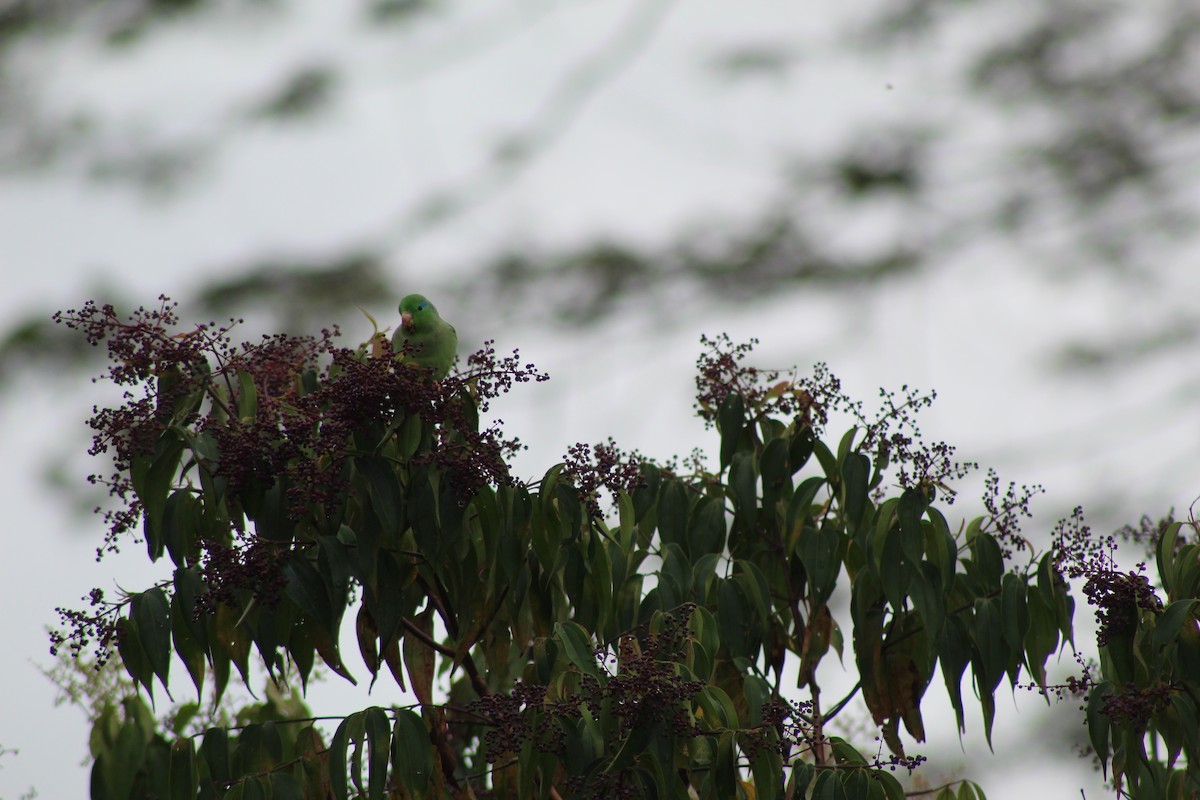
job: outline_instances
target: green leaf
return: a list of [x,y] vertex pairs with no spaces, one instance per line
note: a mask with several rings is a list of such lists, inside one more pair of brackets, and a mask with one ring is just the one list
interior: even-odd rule
[[1198,601],[1194,599],[1182,599],[1171,603],[1166,608],[1157,618],[1153,632],[1152,641],[1155,649],[1160,649],[1174,643],[1186,621],[1192,618],[1192,610]]
[[170,604],[162,587],[156,587],[134,596],[131,602],[130,615],[136,622],[141,644],[150,668],[159,679],[170,698],[168,679],[171,657],[171,621]]
[[725,731],[718,737],[717,758],[713,768],[713,775],[718,797],[726,798],[735,798],[737,794],[737,781],[738,775],[735,746],[735,733],[731,731]]
[[696,701],[703,713],[703,720],[707,722],[710,729],[718,730],[728,728],[736,728],[739,724],[739,718],[735,706],[726,692],[716,685],[709,685],[704,687],[696,696]]
[[796,553],[803,564],[808,577],[811,596],[815,605],[821,605],[827,602],[836,586],[841,569],[841,562],[837,557],[839,538],[837,531],[833,526],[826,524],[817,530],[808,529],[801,536],[797,544]]
[[433,765],[429,733],[421,716],[408,709],[400,709],[395,712],[396,719],[392,737],[392,768],[400,784],[414,800],[427,796]]
[[1095,753],[1101,762],[1103,775],[1107,780],[1107,770],[1110,753],[1110,719],[1103,711],[1104,699],[1113,693],[1113,686],[1107,681],[1102,681],[1091,688],[1086,709],[1085,718],[1088,729],[1089,740]]
[[1177,570],[1175,564],[1175,557],[1179,532],[1182,523],[1176,521],[1167,526],[1163,533],[1159,538],[1156,547],[1156,557],[1158,570],[1161,581],[1169,599],[1175,599],[1177,579]]
[[162,541],[173,562],[178,567],[183,567],[195,549],[197,523],[197,502],[192,492],[184,489],[173,491],[165,502],[162,517]]
[[719,583],[718,592],[717,619],[722,645],[726,648],[730,658],[747,655],[748,645],[746,603],[736,583],[728,579],[721,579]]
[[304,800],[304,789],[292,775],[285,772],[273,771],[269,777],[270,796],[272,800]]
[[247,370],[239,370],[237,375],[239,383],[239,391],[237,399],[238,414],[241,419],[248,422],[255,420],[257,416],[258,400],[257,390],[252,376]]
[[953,615],[946,618],[946,622],[938,639],[937,651],[947,692],[956,714],[957,723],[960,733],[965,730],[965,717],[961,689],[962,676],[970,660],[971,648],[970,636],[965,622],[960,615]]
[[983,585],[985,594],[999,593],[1001,589],[1001,583],[1003,572],[1003,558],[999,547],[994,538],[989,534],[981,532],[971,540],[970,547],[972,555],[974,569],[972,575]]
[[864,756],[846,740],[836,736],[829,739],[833,756],[839,765],[866,766],[868,762]]
[[[432,703],[432,685],[435,666],[435,658],[433,650],[424,642],[410,632],[403,637],[403,660],[408,671],[413,692],[421,703],[427,705]],[[432,607],[413,619],[413,624],[428,637],[432,639],[433,628]]]
[[871,466],[870,458],[860,453],[851,453],[845,459],[842,469],[842,502],[848,532],[853,536],[862,520],[863,512],[866,507]]
[[985,737],[991,747],[991,733],[995,710],[994,692],[1004,674],[1008,659],[1004,644],[1004,635],[998,598],[987,598],[975,600],[975,617],[972,623],[971,632],[975,648],[973,671],[976,687],[984,714]]
[[814,440],[813,445],[813,450],[824,473],[826,478],[832,483],[837,483],[840,479],[840,473],[838,469],[838,462],[834,455],[824,443],[819,440]]
[[707,554],[719,554],[724,550],[726,533],[726,518],[724,506],[720,499],[715,497],[701,497],[693,510],[689,534],[686,538],[686,550],[694,561]]
[[1058,649],[1059,635],[1054,609],[1046,606],[1042,594],[1036,585],[1027,585],[1026,590],[1026,607],[1029,613],[1029,624],[1024,643],[1027,668],[1040,686],[1045,687],[1045,661]]
[[227,782],[232,778],[231,762],[227,729],[218,727],[207,729],[203,735],[199,753],[200,758],[204,761],[210,779],[215,782]]
[[1003,624],[1005,643],[1011,651],[1020,652],[1030,625],[1030,616],[1026,601],[1026,584],[1019,576],[1007,572],[1002,579],[1002,608],[1001,619]]
[[804,427],[790,438],[788,458],[789,467],[793,475],[805,466],[813,451],[814,439],[813,430],[809,427]]
[[180,459],[183,449],[183,442],[174,432],[168,431],[163,433],[155,444],[155,451],[152,460],[141,474],[141,481],[131,475],[134,481],[135,489],[143,506],[145,523],[144,530],[149,558],[155,562],[163,553],[164,541],[162,535],[163,514],[172,484],[178,472]]
[[598,665],[593,644],[590,635],[583,627],[576,623],[568,621],[555,623],[555,631],[556,637],[563,646],[564,653],[569,661],[586,674],[596,678],[602,681],[602,675]]
[[770,513],[775,513],[775,506],[782,494],[791,487],[791,472],[787,463],[788,453],[788,446],[786,441],[780,438],[775,438],[768,441],[762,451],[759,461],[759,469],[762,485],[763,508]]
[[741,522],[743,533],[752,531],[756,523],[758,510],[757,483],[753,452],[741,451],[735,454],[730,468],[729,485],[734,506],[735,518]]
[[908,589],[909,596],[922,621],[930,648],[935,648],[945,621],[945,603],[944,590],[941,583],[941,573],[936,565],[924,560],[913,573],[913,578]]
[[357,712],[343,719],[336,730],[329,747],[328,754],[328,763],[330,786],[336,800],[346,800],[349,794],[348,775],[348,756],[347,752],[352,728],[360,721],[362,712]]
[[914,489],[906,489],[902,495],[896,508],[902,549],[909,563],[916,564],[922,561],[925,537],[922,521],[928,502],[921,492]]
[[890,772],[877,771],[874,775],[883,787],[886,800],[905,800],[906,795],[903,787],[897,779]]
[[170,768],[170,792],[169,797],[173,800],[194,800],[199,787],[199,779],[195,763],[196,755],[194,751],[192,738],[185,737],[177,740],[171,745]]
[[760,747],[753,750],[754,754],[750,759],[751,772],[754,780],[755,800],[777,800],[783,796],[782,778],[783,774],[782,756],[773,747]]
[[664,544],[676,543],[683,547],[687,547],[687,528],[689,505],[688,491],[683,482],[677,479],[670,479],[663,485],[658,504],[658,527]]
[[[372,456],[355,459],[355,467],[367,480],[372,511],[377,519],[384,534],[401,533],[404,516],[403,493],[395,469],[385,458]],[[368,558],[373,557],[375,553],[366,553],[361,557]]]
[[789,533],[796,530],[796,526],[802,526],[809,514],[812,505],[818,491],[826,482],[826,478],[818,477],[812,477],[802,482],[792,495],[789,505],[786,518],[786,529]]
[[720,468],[723,470],[730,465],[738,446],[744,423],[744,405],[741,396],[735,392],[731,392],[722,401],[718,410],[716,421],[718,430],[721,436],[720,457]]
[[391,728],[384,710],[376,706],[365,710],[365,728],[368,745],[368,799],[373,800],[380,800],[385,796],[391,738]]
[[172,608],[171,619],[174,650],[186,667],[200,699],[203,693],[206,662],[204,649],[194,636],[193,626],[189,625],[187,616],[190,612],[183,608],[180,596],[177,591],[172,598]]
[[122,617],[117,620],[116,626],[117,638],[117,649],[127,673],[134,682],[143,686],[152,695],[152,680],[154,676],[153,670],[142,646],[138,629],[136,623],[132,617]]
[[282,571],[288,580],[285,592],[301,611],[327,634],[332,633],[334,618],[329,592],[325,580],[309,558],[301,552],[295,552],[283,566]]

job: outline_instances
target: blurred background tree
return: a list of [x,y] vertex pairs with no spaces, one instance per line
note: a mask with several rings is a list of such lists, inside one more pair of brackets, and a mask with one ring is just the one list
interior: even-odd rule
[[[589,325],[647,298],[673,298],[682,287],[713,297],[752,297],[812,284],[871,291],[939,269],[972,269],[972,249],[1002,243],[1012,266],[1067,279],[1095,272],[1138,291],[1169,282],[1196,238],[1194,199],[1200,88],[1193,79],[1200,50],[1200,10],[1188,2],[937,3],[926,0],[881,0],[850,12],[807,23],[767,7],[746,6],[741,15],[768,25],[730,26],[728,34],[676,64],[679,96],[698,95],[713,119],[683,117],[695,110],[660,94],[667,82],[646,86],[646,96],[674,106],[637,122],[698,158],[773,177],[756,206],[733,215],[695,211],[678,226],[647,236],[612,230],[558,238],[522,232],[487,237],[454,255],[457,266],[423,278],[459,304],[526,314],[532,297],[548,323]],[[303,2],[222,2],[121,0],[105,3],[12,1],[0,9],[0,160],[11,183],[49,174],[68,182],[105,184],[164,203],[184,203],[239,158],[238,146],[267,127],[276,140],[302,139],[325,120],[348,115],[364,94],[403,123],[413,111],[389,106],[408,85],[432,80],[546,25],[550,15],[607,14],[583,50],[538,85],[513,86],[511,105],[533,110],[478,141],[472,164],[456,165],[457,180],[425,188],[412,202],[398,187],[396,207],[371,212],[381,221],[316,252],[295,238],[221,264],[183,258],[159,268],[205,276],[191,282],[195,299],[215,315],[266,305],[297,329],[381,291],[399,292],[400,266],[425,237],[456,224],[521,183],[584,122],[590,106],[657,47],[671,51],[673,31],[715,11],[656,0],[563,7],[536,0],[513,0],[482,13],[451,2],[387,0],[350,4],[309,57],[276,58],[271,72],[210,76],[246,60],[244,39],[229,52],[221,34],[250,31],[268,50],[313,21]],[[1093,368],[1195,342],[1196,322],[1162,314],[1131,331],[1054,343],[1055,363]],[[173,73],[183,115],[133,88],[132,99],[100,94],[114,84],[87,80],[68,93],[60,83],[91,66],[104,73],[158,66]],[[9,325],[4,367],[49,345],[46,306]],[[838,96],[847,66],[870,75],[877,93]],[[366,48],[390,47],[390,61],[352,57],[356,36]],[[791,108],[802,125],[772,134],[763,124],[792,118],[770,109]],[[729,139],[723,115],[742,116],[750,131]],[[831,94],[838,101],[836,118],[825,113]]]

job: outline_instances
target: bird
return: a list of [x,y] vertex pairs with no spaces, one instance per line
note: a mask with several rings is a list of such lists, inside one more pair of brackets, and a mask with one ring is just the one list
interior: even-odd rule
[[393,352],[405,360],[431,369],[433,378],[439,381],[447,375],[456,357],[457,345],[457,334],[455,328],[440,316],[435,306],[423,295],[411,294],[404,297],[400,303],[401,324],[394,333],[392,339]]

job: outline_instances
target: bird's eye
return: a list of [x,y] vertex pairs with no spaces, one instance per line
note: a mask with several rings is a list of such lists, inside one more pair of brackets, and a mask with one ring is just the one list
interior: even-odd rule
[[417,310],[420,311],[424,310],[426,307],[426,303],[421,303],[417,305]]

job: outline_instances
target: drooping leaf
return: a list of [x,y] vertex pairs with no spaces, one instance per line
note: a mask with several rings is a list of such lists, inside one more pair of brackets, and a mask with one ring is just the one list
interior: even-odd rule
[[168,682],[169,670],[171,660],[171,621],[170,604],[162,587],[155,587],[132,598],[130,614],[136,622],[141,644],[149,665],[170,697]]

